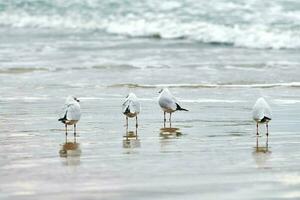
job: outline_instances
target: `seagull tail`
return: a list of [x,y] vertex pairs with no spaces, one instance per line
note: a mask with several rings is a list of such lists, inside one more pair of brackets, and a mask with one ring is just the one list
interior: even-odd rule
[[188,111],[188,110],[183,108],[179,106],[180,105],[176,103],[177,108],[176,109],[176,110],[183,111]]
[[66,123],[65,122],[67,119],[67,111],[64,116],[64,117],[58,119],[58,121],[61,121],[62,123]]
[[64,122],[66,119],[65,118],[62,118],[58,119],[58,121]]
[[264,116],[264,118],[259,121],[263,123],[270,121],[271,119],[271,118]]
[[128,105],[123,113],[123,114],[127,115],[126,114],[130,113],[130,110],[129,105]]

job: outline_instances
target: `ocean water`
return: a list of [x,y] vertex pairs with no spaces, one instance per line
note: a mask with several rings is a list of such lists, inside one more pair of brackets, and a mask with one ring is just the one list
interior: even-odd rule
[[[0,199],[183,199],[299,199],[300,175],[299,170],[300,68],[300,2],[293,0],[260,1],[256,0],[205,1],[185,0],[164,1],[150,0],[141,1],[85,0],[12,0],[0,2]],[[68,140],[65,144],[64,126],[57,121],[65,98],[72,93],[81,100],[82,118],[78,125],[78,136],[75,143],[70,126]],[[189,112],[180,112],[173,115],[172,128],[163,128],[163,115],[156,101],[159,89],[167,86]],[[273,119],[270,125],[270,134],[267,147],[264,126],[260,127],[261,136],[257,139],[255,135],[255,125],[251,118],[251,109],[256,99],[262,96],[266,98],[273,110]],[[132,137],[135,132],[134,121],[130,120],[130,137],[126,139],[125,119],[121,112],[121,105],[128,92],[135,92],[141,101],[142,109],[139,119],[138,138]]]

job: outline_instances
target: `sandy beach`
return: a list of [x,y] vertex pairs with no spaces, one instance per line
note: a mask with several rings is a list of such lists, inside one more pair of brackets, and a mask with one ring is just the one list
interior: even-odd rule
[[[126,199],[134,200],[149,199],[231,199],[300,199],[299,144],[300,94],[299,19],[299,13],[292,8],[300,7],[297,1],[282,2],[278,0],[262,5],[258,2],[234,1],[214,1],[210,3],[189,1],[174,1],[167,3],[156,1],[147,1],[134,4],[109,1],[82,1],[75,3],[64,1],[63,8],[55,1],[34,2],[21,0],[0,4],[0,199],[107,199],[111,200]],[[67,144],[65,140],[64,125],[58,121],[67,95],[75,95],[80,101],[82,116],[77,127],[78,136],[75,143],[70,126]],[[174,112],[172,127],[163,127],[163,114],[157,102],[158,92],[167,86],[184,108],[190,112]],[[270,133],[267,149],[266,144],[265,128],[261,125],[257,147],[256,127],[251,114],[254,103],[261,95],[268,101],[273,112],[273,118],[269,125]],[[134,119],[129,121],[129,135],[126,139],[125,117],[122,113],[122,104],[129,92],[133,92],[139,97],[142,108],[139,118],[139,126],[136,131]],[[133,137],[137,130],[138,138]]]

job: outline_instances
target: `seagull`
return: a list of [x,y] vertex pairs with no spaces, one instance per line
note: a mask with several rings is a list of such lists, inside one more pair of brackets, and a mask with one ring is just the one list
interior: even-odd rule
[[271,110],[268,104],[265,100],[265,99],[261,97],[262,98],[258,98],[253,108],[253,113],[252,111],[253,119],[255,122],[256,120],[257,135],[259,135],[258,131],[258,127],[259,123],[265,123],[266,125],[267,131],[266,135],[268,136],[268,124],[269,122],[272,118]]
[[80,102],[77,98],[72,96],[68,96],[65,102],[64,112],[63,113],[62,118],[58,119],[58,121],[60,121],[65,124],[66,138],[67,136],[67,125],[74,125],[74,137],[76,137],[76,125],[77,123],[80,119],[81,115],[80,106],[79,102]]
[[137,116],[140,112],[141,108],[140,103],[138,99],[134,93],[129,93],[124,102],[122,105],[122,112],[126,117],[126,126],[128,129],[128,118],[132,118],[135,117],[136,119],[136,128],[138,128],[138,121]]
[[164,113],[164,126],[166,122],[166,113],[169,113],[170,115],[169,119],[170,125],[171,127],[171,116],[173,112],[178,111],[188,111],[188,110],[183,108],[179,105],[177,100],[175,98],[170,92],[168,89],[169,88],[165,88],[159,91],[160,95],[159,94],[158,102]]

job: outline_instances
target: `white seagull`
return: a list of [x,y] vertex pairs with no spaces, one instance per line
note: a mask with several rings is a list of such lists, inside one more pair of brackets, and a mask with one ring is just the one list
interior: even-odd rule
[[138,99],[134,93],[129,93],[129,94],[126,98],[123,104],[122,105],[122,112],[126,117],[126,125],[128,128],[128,117],[131,118],[135,117],[136,119],[136,129],[138,126],[138,121],[137,117],[140,112],[141,108],[141,107],[140,103]]
[[269,105],[268,104],[265,100],[265,99],[261,97],[262,98],[257,99],[257,100],[253,108],[252,117],[253,115],[253,120],[256,121],[257,135],[259,135],[258,131],[258,127],[259,123],[265,123],[266,125],[267,131],[266,135],[268,136],[268,124],[269,122],[272,118],[271,110]]
[[76,135],[76,125],[79,120],[80,120],[81,114],[79,101],[76,97],[70,96],[68,96],[65,102],[65,105],[62,117],[59,119],[58,120],[65,124],[66,137],[67,135],[67,125],[74,125],[74,138]]
[[158,102],[164,113],[164,126],[166,122],[166,113],[169,113],[170,115],[169,121],[171,127],[171,116],[173,112],[178,111],[188,111],[188,110],[183,108],[179,105],[177,100],[176,99],[170,92],[168,89],[169,88],[165,88],[159,91],[160,95],[159,94]]

